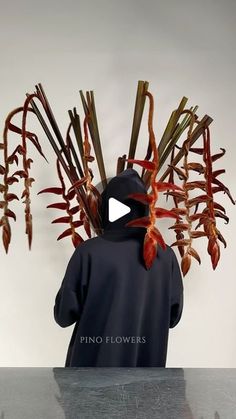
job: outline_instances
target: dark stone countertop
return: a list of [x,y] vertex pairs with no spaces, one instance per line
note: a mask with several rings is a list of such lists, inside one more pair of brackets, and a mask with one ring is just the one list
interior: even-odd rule
[[0,368],[0,419],[87,419],[91,418],[112,419],[150,419],[154,418],[167,419],[236,419],[236,369],[220,368],[65,368],[11,368]]

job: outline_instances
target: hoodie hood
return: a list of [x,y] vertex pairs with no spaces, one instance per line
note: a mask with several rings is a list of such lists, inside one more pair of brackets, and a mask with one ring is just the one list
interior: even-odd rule
[[[144,183],[137,171],[132,168],[128,168],[110,180],[110,181],[101,194],[101,205],[100,212],[103,231],[103,237],[133,237],[138,235],[143,237],[146,232],[146,228],[142,227],[133,227],[125,226],[125,224],[134,219],[149,215],[149,206],[135,200],[127,197],[130,193],[143,193],[148,194]],[[108,218],[108,207],[110,198],[114,198],[126,205],[130,207],[131,211],[125,215],[112,222]]]

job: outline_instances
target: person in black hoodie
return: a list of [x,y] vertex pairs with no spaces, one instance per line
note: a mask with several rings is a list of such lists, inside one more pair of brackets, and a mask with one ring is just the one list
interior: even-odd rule
[[[86,240],[76,248],[69,262],[60,288],[56,296],[54,308],[54,319],[62,327],[67,327],[76,323],[70,340],[65,363],[65,367],[165,367],[166,363],[169,328],[175,327],[182,316],[183,304],[183,281],[176,255],[171,247],[167,245],[165,250],[158,246],[157,255],[150,269],[146,269],[143,259],[143,241],[146,231],[145,227],[129,227],[124,225],[131,220],[149,214],[149,206],[127,197],[130,193],[147,193],[144,183],[136,170],[129,168],[112,178],[102,193],[100,212],[102,221],[103,234]],[[114,221],[109,221],[109,198],[114,198],[131,208],[130,212]]]

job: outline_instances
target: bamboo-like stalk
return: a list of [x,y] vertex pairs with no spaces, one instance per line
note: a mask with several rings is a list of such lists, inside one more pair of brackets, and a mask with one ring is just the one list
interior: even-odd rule
[[86,101],[82,90],[79,91],[85,115],[89,115],[88,125],[95,153],[99,171],[101,180],[104,188],[105,188],[107,184],[107,180],[103,158],[100,139],[96,114],[95,104],[93,92],[91,90],[91,98],[88,91],[86,92],[87,102]]
[[[178,139],[187,127],[189,125],[190,121],[189,115],[185,115],[181,123],[178,123],[178,120],[187,102],[188,98],[183,97],[177,109],[178,110],[173,111],[168,122],[167,126],[165,130],[158,146],[159,159],[159,171],[171,152],[175,144],[177,143]],[[146,184],[149,175],[147,171],[143,170],[142,174],[142,178]],[[150,155],[150,151],[148,148],[148,152],[145,158],[149,160],[151,156]],[[196,106],[193,111],[195,113],[199,106]],[[192,111],[192,106],[191,109]]]
[[[131,136],[128,155],[128,159],[132,159],[134,158],[137,145],[138,137],[140,129],[143,113],[146,97],[145,93],[148,89],[149,84],[147,81],[143,81],[139,80],[137,89],[135,105],[133,120]],[[127,164],[127,168],[131,168],[133,167],[133,163],[132,162],[128,162]]]
[[[80,124],[80,120],[79,116],[76,112],[76,108],[74,108],[74,115],[73,112],[70,110],[68,110],[68,112],[72,125],[74,132],[75,137],[80,155],[83,167],[84,169],[83,150],[83,145],[81,128]],[[84,172],[81,168],[81,172],[80,174],[82,178],[84,176]]]
[[70,156],[67,150],[62,136],[56,121],[49,103],[47,99],[46,95],[42,86],[40,82],[39,84],[34,87],[36,87],[36,91],[40,99],[41,97],[42,101],[43,105],[44,103],[44,108],[48,118],[50,122],[56,136],[59,142],[63,152],[65,155],[67,159],[69,164],[71,164]]
[[[192,139],[190,144],[190,148],[202,133],[204,129],[205,124],[209,125],[213,120],[213,119],[206,115],[205,115],[201,121],[199,121],[198,125],[194,130],[192,134]],[[188,125],[185,122],[185,126],[181,128],[182,127],[178,126],[177,131],[177,137],[174,137],[170,143],[168,147],[162,156],[162,159],[160,159],[160,167],[162,166],[170,153],[177,142],[178,139],[183,132],[189,124],[189,119],[188,121]],[[145,174],[143,178],[143,180],[147,189],[148,190],[150,186],[150,174],[146,171]],[[175,165],[178,163],[183,156],[183,150],[180,150],[176,155],[174,159],[172,164]],[[160,179],[160,181],[163,181],[169,174],[172,169],[171,168],[167,168],[165,172]]]
[[76,152],[71,138],[69,132],[71,127],[73,127],[72,123],[71,122],[68,128],[67,135],[67,139],[69,146],[69,150],[71,150],[76,166],[81,177],[81,179],[84,175],[84,173],[83,171]]
[[[51,144],[65,172],[72,185],[78,178],[75,171],[72,172],[64,159],[64,158],[57,145],[42,115],[37,106],[33,100],[30,101],[30,102],[33,109],[35,113]],[[87,204],[86,197],[84,191],[82,187],[75,187],[75,190],[78,195],[78,196],[82,202],[82,204],[93,226],[94,219],[93,221],[93,219],[90,209]]]
[[[159,171],[167,159],[173,148],[177,143],[178,140],[185,130],[187,129],[191,122],[191,117],[187,113],[179,124],[177,124],[172,136],[172,137],[160,157],[160,160]],[[190,110],[194,115],[199,106],[195,106],[194,109],[190,108]]]
[[98,166],[100,173],[102,183],[104,188],[106,187],[107,183],[107,179],[106,175],[105,168],[102,151],[100,137],[99,133],[98,126],[96,111],[95,105],[94,92],[90,90],[91,98],[92,114],[92,118],[94,118],[94,121],[95,133],[97,141],[95,142],[96,146],[95,153],[97,158]]
[[162,155],[169,141],[176,129],[176,125],[179,119],[181,112],[183,111],[188,100],[188,98],[184,97],[183,97],[177,109],[173,111],[171,115],[165,130],[161,139],[158,147],[159,155],[160,156]]
[[[209,126],[213,120],[210,116],[206,115],[205,115],[194,130],[192,134],[192,138],[190,144],[190,148],[195,143],[198,138],[202,135],[205,128]],[[179,151],[174,158],[172,165],[177,165],[177,164],[181,159],[183,157],[184,153],[183,149],[180,149]],[[172,169],[169,166],[161,177],[159,181],[163,181],[169,174]]]

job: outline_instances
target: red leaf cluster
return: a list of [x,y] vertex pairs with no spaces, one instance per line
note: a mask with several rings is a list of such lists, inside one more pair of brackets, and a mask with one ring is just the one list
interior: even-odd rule
[[76,193],[73,187],[78,181],[66,192],[66,187],[63,176],[61,171],[59,159],[57,157],[57,172],[61,183],[61,187],[52,187],[46,188],[38,192],[38,194],[45,193],[51,193],[62,196],[63,201],[54,203],[48,205],[47,208],[54,208],[62,210],[66,210],[68,215],[57,218],[52,221],[53,224],[58,223],[63,223],[71,225],[66,229],[58,236],[57,240],[70,236],[74,247],[76,247],[85,240],[81,237],[75,229],[86,224],[86,231],[89,232],[87,225],[87,217],[85,216],[79,220],[75,221],[73,220],[73,216],[78,213],[82,211],[80,204],[70,208],[70,201],[75,197]]
[[[219,153],[212,156],[210,148],[210,132],[208,126],[203,132],[203,148],[197,148],[190,147],[192,127],[194,118],[192,114],[192,122],[190,125],[188,136],[183,145],[185,151],[182,169],[177,168],[170,164],[171,169],[170,178],[173,182],[174,177],[174,173],[178,175],[179,179],[182,180],[182,186],[184,193],[183,198],[175,192],[168,192],[174,199],[176,210],[184,210],[183,214],[186,218],[186,222],[177,223],[170,227],[175,230],[177,240],[170,246],[178,246],[179,251],[182,258],[181,263],[181,268],[184,275],[186,275],[191,265],[191,257],[194,257],[200,264],[201,260],[199,255],[196,250],[192,247],[192,240],[201,237],[206,237],[208,240],[207,250],[210,255],[213,269],[215,269],[220,259],[220,249],[218,239],[226,246],[225,240],[216,226],[216,217],[224,218],[227,224],[229,220],[225,213],[224,207],[218,203],[214,201],[214,193],[222,191],[228,195],[234,205],[235,203],[228,189],[225,185],[216,178],[226,170],[222,169],[213,171],[212,166],[212,162],[222,157],[225,153],[224,149]],[[204,180],[188,182],[189,171],[196,171],[204,176]],[[203,164],[200,163],[188,162],[188,157],[189,151],[202,156],[203,160]],[[194,191],[199,189],[205,192],[191,199],[189,195],[189,191]],[[198,208],[202,204],[206,206],[201,212],[197,212]],[[193,231],[192,223],[198,220],[198,224]],[[184,203],[184,208],[179,209],[178,203]],[[203,226],[203,230],[196,230],[201,226]],[[190,211],[195,208],[194,214]],[[188,238],[184,237],[187,232]],[[175,157],[173,153],[171,160]],[[212,185],[216,184],[217,188]]]
[[[1,207],[4,212],[2,217],[0,220],[0,224],[3,228],[2,236],[4,247],[7,254],[11,238],[11,230],[9,221],[9,217],[13,218],[16,222],[16,214],[7,206],[13,199],[20,200],[15,194],[9,192],[9,186],[19,182],[19,178],[24,180],[24,186],[25,188],[22,193],[21,198],[25,198],[25,200],[21,202],[25,204],[25,213],[26,233],[28,237],[29,248],[31,248],[32,238],[32,217],[30,207],[30,188],[35,179],[29,176],[29,172],[30,166],[33,161],[31,158],[27,158],[27,146],[26,139],[31,141],[42,156],[46,159],[43,153],[37,137],[36,135],[30,132],[25,130],[26,122],[26,115],[28,111],[34,112],[29,106],[29,99],[26,99],[23,107],[20,107],[10,112],[6,119],[3,136],[3,143],[1,143],[0,148],[4,153],[4,162],[5,166],[0,165],[0,174],[3,175],[3,184],[0,184],[0,192],[3,193],[3,199],[1,202]],[[9,154],[8,145],[8,132],[11,131],[20,134],[22,138],[21,143],[17,145],[11,154]],[[22,128],[17,127],[11,122],[14,116],[23,111],[22,122]],[[22,159],[23,170],[16,170],[13,174],[9,175],[10,165],[15,163],[18,167],[20,155]]]
[[149,142],[152,151],[153,157],[152,161],[147,160],[125,159],[126,161],[137,164],[147,170],[151,171],[151,180],[150,185],[153,191],[149,194],[134,193],[127,196],[149,206],[149,216],[142,217],[131,221],[125,225],[129,227],[145,227],[147,231],[144,238],[143,251],[143,256],[146,268],[150,269],[156,257],[158,245],[159,245],[164,249],[166,248],[166,244],[160,232],[155,225],[156,218],[173,218],[179,220],[180,216],[177,212],[158,207],[155,206],[158,197],[158,193],[167,190],[179,191],[175,193],[182,194],[182,188],[170,182],[160,182],[156,181],[156,177],[158,170],[159,159],[155,139],[153,128],[153,114],[154,104],[153,97],[150,92],[144,92],[149,98],[150,105],[149,110],[148,126],[149,130]]

